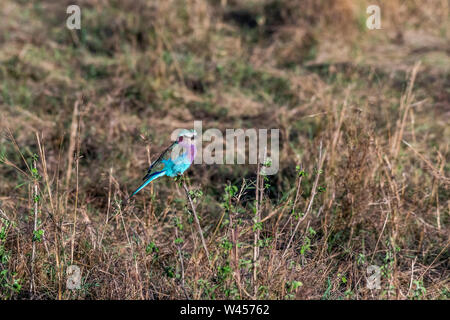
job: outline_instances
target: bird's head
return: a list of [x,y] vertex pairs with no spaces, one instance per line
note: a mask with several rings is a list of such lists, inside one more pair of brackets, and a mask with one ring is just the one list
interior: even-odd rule
[[195,138],[197,134],[197,132],[193,129],[190,130],[184,129],[179,132],[177,140],[178,142],[187,141],[193,141]]

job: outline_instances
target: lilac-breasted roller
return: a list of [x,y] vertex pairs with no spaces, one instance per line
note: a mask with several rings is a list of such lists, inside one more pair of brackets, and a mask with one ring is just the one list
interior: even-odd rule
[[184,129],[179,134],[176,140],[152,163],[143,179],[144,183],[140,186],[131,194],[130,198],[136,194],[151,182],[156,179],[163,176],[175,177],[184,173],[184,171],[188,169],[194,160],[196,153],[196,148],[194,140],[197,134],[195,130],[188,130]]

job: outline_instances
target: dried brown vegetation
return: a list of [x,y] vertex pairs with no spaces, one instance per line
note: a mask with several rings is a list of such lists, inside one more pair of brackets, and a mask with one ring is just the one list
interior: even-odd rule
[[[323,1],[254,0],[76,1],[82,10],[82,30],[72,32],[65,27],[66,7],[75,1],[4,1],[0,5],[0,195],[0,297],[6,299],[201,299],[209,298],[316,299],[449,299],[449,125],[450,110],[448,1],[432,0],[423,5],[416,1],[381,1],[383,30],[368,31],[365,27],[367,1]],[[125,206],[122,200],[136,187],[150,160],[166,146],[173,129],[192,126],[194,120],[202,120],[204,128],[280,128],[280,170],[277,175],[264,177],[257,166],[193,165],[186,174],[188,199],[182,184],[167,178],[158,180]],[[81,267],[82,285],[80,290],[66,289],[67,269],[71,264]],[[381,290],[366,287],[368,265],[381,266]],[[194,206],[204,235],[204,246],[192,212]]]

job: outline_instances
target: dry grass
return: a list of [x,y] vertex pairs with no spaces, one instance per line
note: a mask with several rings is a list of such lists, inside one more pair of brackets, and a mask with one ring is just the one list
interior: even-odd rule
[[[236,299],[449,299],[449,121],[450,114],[448,2],[435,0],[424,6],[415,1],[392,1],[382,5],[382,31],[365,30],[365,1],[336,0],[331,7],[324,1],[103,1],[85,0],[76,2],[82,7],[82,31],[69,31],[64,27],[66,6],[74,1],[5,1],[0,3],[0,177],[0,297],[4,299]],[[122,202],[136,186],[151,159],[165,147],[174,128],[193,126],[193,120],[202,120],[204,128],[280,128],[280,173],[267,177],[259,175],[259,166],[229,166],[195,165],[188,170],[185,185],[170,179],[160,179],[126,205]],[[67,267],[73,263],[82,269],[82,290],[67,290]],[[366,286],[368,265],[381,266],[381,290],[369,290]]]

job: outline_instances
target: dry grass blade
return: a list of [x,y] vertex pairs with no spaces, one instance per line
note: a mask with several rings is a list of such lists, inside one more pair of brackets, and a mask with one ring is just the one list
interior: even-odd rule
[[37,162],[35,158],[33,161],[33,172],[32,170],[33,178],[33,191],[32,198],[34,206],[33,209],[34,215],[32,247],[31,264],[31,268],[30,274],[31,272],[30,281],[30,293],[31,297],[34,293],[35,287],[35,274],[34,276],[35,268],[36,246],[36,241],[35,237],[37,233],[38,227],[38,215],[39,207],[38,209],[39,202],[38,183]]
[[325,158],[326,151],[322,151],[322,141],[320,142],[319,151],[319,155],[317,171],[315,180],[312,188],[310,200],[309,201],[303,216],[299,218],[290,238],[283,253],[284,257],[287,253],[292,243],[298,229],[300,225],[307,217],[311,211],[314,200],[317,193],[317,190],[318,184]]
[[196,211],[195,206],[192,199],[188,189],[184,180],[183,181],[183,187],[184,189],[193,213],[194,219],[202,244],[204,250],[209,263],[211,265],[210,257],[208,249],[206,245],[206,244],[203,233]]
[[440,173],[440,170],[436,169],[431,162],[427,159],[415,149],[407,142],[404,140],[401,141],[410,148],[426,165],[432,175],[437,179],[443,182],[446,187],[450,186],[450,178],[448,178]]

